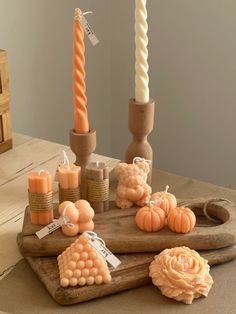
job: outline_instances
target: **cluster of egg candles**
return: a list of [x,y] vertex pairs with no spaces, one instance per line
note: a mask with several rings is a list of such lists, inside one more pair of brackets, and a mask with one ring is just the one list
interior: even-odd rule
[[85,235],[81,235],[77,240],[60,255],[57,257],[60,275],[60,286],[65,287],[71,286],[73,287],[77,285],[81,286],[88,285],[107,283],[111,282],[111,276],[106,262],[104,258],[89,244],[88,240]]

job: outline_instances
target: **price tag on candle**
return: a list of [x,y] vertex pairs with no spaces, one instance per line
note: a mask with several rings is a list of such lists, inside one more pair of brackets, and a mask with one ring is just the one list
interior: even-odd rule
[[63,225],[68,223],[69,222],[69,218],[68,220],[67,216],[63,216],[58,219],[56,219],[51,223],[43,228],[37,232],[36,233],[37,237],[40,239],[41,239],[51,233],[58,229]]
[[[115,268],[117,268],[121,263],[121,262],[106,246],[104,241],[98,237],[97,237],[95,233],[91,232],[85,232],[84,234],[88,239],[89,240],[89,244],[99,252],[106,260],[109,264]],[[91,235],[92,233],[92,237]]]
[[77,18],[84,30],[93,46],[97,45],[99,42],[98,38],[97,37],[92,29],[84,15],[87,13],[83,13],[81,14],[77,17]]

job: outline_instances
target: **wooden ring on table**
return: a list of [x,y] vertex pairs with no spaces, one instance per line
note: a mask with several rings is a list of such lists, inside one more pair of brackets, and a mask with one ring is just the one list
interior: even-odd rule
[[232,204],[232,202],[226,199],[222,198],[212,198],[214,199],[210,199],[206,201],[203,207],[203,212],[207,219],[211,220],[213,222],[217,223],[221,223],[221,220],[220,219],[216,219],[209,215],[207,211],[208,207],[208,204],[214,202],[224,201],[228,202]]

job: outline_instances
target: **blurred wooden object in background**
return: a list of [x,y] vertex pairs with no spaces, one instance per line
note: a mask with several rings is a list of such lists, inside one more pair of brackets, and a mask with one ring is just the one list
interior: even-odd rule
[[4,152],[12,148],[12,136],[11,121],[9,104],[10,104],[9,80],[8,68],[7,59],[7,55],[6,51],[0,49],[0,153]]

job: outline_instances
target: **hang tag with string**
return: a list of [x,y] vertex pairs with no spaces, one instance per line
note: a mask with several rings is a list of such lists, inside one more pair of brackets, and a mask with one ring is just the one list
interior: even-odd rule
[[87,231],[82,234],[88,239],[90,245],[99,253],[104,257],[109,264],[115,268],[117,268],[121,263],[121,261],[106,247],[105,243],[101,238],[97,237],[97,234],[93,232],[89,231]]
[[58,219],[54,219],[54,221],[43,228],[36,232],[37,237],[40,239],[41,239],[51,233],[60,228],[62,225],[70,223],[69,222],[69,220],[67,216],[63,216]]
[[87,14],[93,13],[92,11],[84,12],[84,13],[80,10],[81,13],[76,17],[83,28],[89,39],[93,46],[97,45],[99,42],[99,41],[95,33],[89,24],[85,16]]

